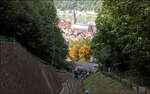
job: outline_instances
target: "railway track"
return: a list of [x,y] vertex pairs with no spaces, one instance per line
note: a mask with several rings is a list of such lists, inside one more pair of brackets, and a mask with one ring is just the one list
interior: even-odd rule
[[65,83],[64,82],[62,86],[63,86],[62,90],[60,94],[77,94],[77,90],[78,86],[77,88],[77,82],[78,80],[71,78],[73,79],[68,79]]

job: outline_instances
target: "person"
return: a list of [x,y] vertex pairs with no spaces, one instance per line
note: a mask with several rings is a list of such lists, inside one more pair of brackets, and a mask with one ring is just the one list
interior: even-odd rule
[[108,72],[111,72],[110,66],[108,69]]
[[74,71],[74,78],[78,78],[78,72],[76,71]]
[[89,90],[87,90],[86,89],[85,94],[89,94]]
[[84,71],[83,73],[83,77],[86,78],[87,74],[87,71]]
[[77,78],[82,78],[86,75],[88,71],[82,66],[77,66],[74,71],[74,77]]

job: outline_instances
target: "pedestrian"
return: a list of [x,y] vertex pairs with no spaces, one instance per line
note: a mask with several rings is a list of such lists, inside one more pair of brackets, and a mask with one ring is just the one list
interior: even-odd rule
[[87,90],[86,89],[85,94],[89,94],[89,90]]
[[78,78],[78,74],[77,71],[74,71],[74,78]]

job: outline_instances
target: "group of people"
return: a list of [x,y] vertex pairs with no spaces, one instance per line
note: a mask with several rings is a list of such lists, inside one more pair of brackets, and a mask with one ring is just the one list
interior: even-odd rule
[[88,74],[88,70],[84,69],[86,68],[80,67],[76,67],[74,71],[73,70],[74,78],[78,78],[76,79],[80,78],[83,78],[87,76]]

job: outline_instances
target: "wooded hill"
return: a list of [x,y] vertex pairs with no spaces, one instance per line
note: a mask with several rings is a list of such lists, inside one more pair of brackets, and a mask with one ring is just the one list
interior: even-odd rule
[[101,0],[85,0],[87,1],[83,0],[54,0],[55,5],[57,9],[66,10],[72,10],[76,9],[74,10],[86,11],[93,10],[97,12],[101,9],[99,7]]

